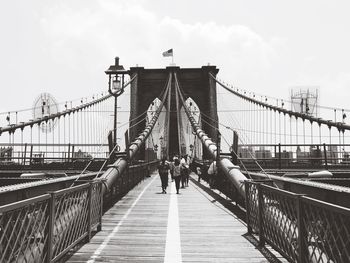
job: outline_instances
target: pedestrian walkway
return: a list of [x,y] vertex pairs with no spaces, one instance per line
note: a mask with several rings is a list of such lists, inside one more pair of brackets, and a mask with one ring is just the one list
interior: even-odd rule
[[218,201],[214,194],[210,195],[201,184],[190,182],[189,187],[180,190],[180,194],[176,195],[175,184],[170,182],[170,187],[167,194],[162,194],[160,179],[155,173],[131,191],[108,211],[103,217],[102,230],[93,237],[90,242],[82,247],[67,262],[164,262],[287,262],[284,260],[276,257],[272,254],[267,256],[255,247],[254,243],[246,234],[246,227],[244,223]]

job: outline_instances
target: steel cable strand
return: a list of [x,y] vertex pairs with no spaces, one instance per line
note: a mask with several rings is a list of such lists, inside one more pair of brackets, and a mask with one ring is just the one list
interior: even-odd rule
[[[278,98],[276,97],[266,95],[258,93],[245,90],[243,90],[247,93],[251,93],[255,95],[273,100],[284,102],[289,104],[292,105],[293,103],[291,100]],[[350,112],[350,109],[346,108],[341,108],[322,105],[321,105],[316,106],[320,109],[325,109],[334,111],[335,110],[341,112]],[[227,86],[227,83],[226,83],[222,80],[216,77],[211,74],[211,77],[222,86],[221,84],[225,85]],[[230,89],[232,90],[233,87],[232,84]],[[244,96],[244,95],[238,92],[236,93],[238,93]],[[278,107],[278,102],[276,106]],[[221,82],[222,83],[220,84],[219,82]]]
[[[249,177],[251,180],[251,177],[248,170],[241,159],[240,157],[239,159],[238,153],[236,153],[232,148],[232,151],[238,159]],[[219,128],[218,128],[214,126],[208,122],[204,120],[201,120],[204,122],[209,126],[218,131],[220,131]],[[228,145],[226,146],[231,146],[228,141],[225,137],[226,136],[221,135],[221,138],[223,138],[225,142]],[[221,125],[220,122],[219,124]]]
[[[254,157],[252,152],[250,151],[248,151],[248,152],[250,156],[254,161],[259,168],[260,168],[262,172],[268,176],[268,175],[262,167],[256,158]],[[224,124],[215,120],[208,116],[206,116],[203,112],[203,115],[215,122],[224,127],[227,129],[229,129],[232,131],[234,131],[231,127]],[[243,136],[239,136],[239,139],[242,144],[243,145],[247,145],[247,144],[243,139],[242,137],[246,137],[246,140],[249,141],[249,138],[247,138],[246,135],[245,133],[241,133],[241,132],[239,133]],[[239,126],[241,126],[239,122],[237,120],[233,119],[233,116],[229,115],[228,115],[231,119],[232,120]],[[245,129],[239,129],[238,127],[238,130],[245,131]]]
[[[245,139],[248,143],[250,140],[246,135],[245,133],[241,133],[240,131],[252,131],[250,130],[249,130],[241,128],[236,128],[239,132],[240,135],[242,135],[239,139],[242,143],[242,144],[247,146],[247,144],[245,141]],[[213,119],[208,116],[205,116],[208,118],[215,122],[216,122],[220,125],[224,126],[224,127],[233,131],[234,131],[232,128],[224,124]],[[229,114],[231,115],[227,115],[231,120],[231,121],[235,122],[237,126],[241,127],[240,122],[235,119],[234,119],[233,115]],[[249,153],[251,156],[254,161],[255,159],[256,164],[263,170],[260,164],[258,164],[256,158],[252,156],[252,154],[249,150]],[[257,132],[259,133],[266,134],[265,132]],[[205,115],[204,112],[203,115]],[[245,138],[242,138],[243,137]],[[251,142],[250,143],[251,145]]]
[[[226,128],[226,129],[230,129],[230,130],[234,131],[231,127],[218,121],[203,113],[200,113],[209,119],[213,121]],[[249,150],[249,154],[250,154],[252,159],[254,160],[261,170],[265,173],[264,169],[261,166],[256,159]],[[247,145],[246,144],[242,139],[240,136],[239,139],[242,143],[243,145]],[[206,123],[209,125],[213,128],[217,129],[217,128],[211,125],[207,122]],[[202,118],[202,122],[203,120],[205,123],[205,121]]]
[[5,132],[9,132],[12,133],[18,129],[23,129],[28,126],[32,126],[36,124],[41,124],[42,122],[46,122],[50,120],[53,120],[62,116],[69,115],[73,113],[79,112],[79,111],[87,108],[101,102],[106,100],[111,97],[111,95],[107,95],[105,96],[88,103],[83,104],[79,106],[59,112],[51,115],[36,119],[37,120],[32,120],[18,124],[13,124],[9,126],[4,127],[0,127],[0,135]]
[[[105,159],[103,163],[100,168],[95,177],[96,180],[100,174],[108,161],[112,154],[118,146],[117,143],[113,148]],[[94,158],[92,158],[87,165],[79,175],[79,176],[82,175],[92,163]],[[132,128],[136,126],[140,123],[145,120],[147,116],[146,116],[128,128]],[[125,123],[125,124],[129,123],[134,120],[138,119],[138,118],[148,112],[146,111],[145,111],[138,116],[131,120]],[[98,151],[98,152],[101,150],[104,140],[100,145]],[[75,182],[79,180],[79,177],[72,183],[71,187],[73,186]]]
[[130,144],[127,150],[127,156],[129,159],[122,157],[117,159],[113,164],[108,167],[110,167],[99,179],[105,181],[103,192],[104,193],[111,188],[111,186],[118,177],[123,173],[129,162],[133,159],[140,148],[148,137],[152,131],[157,120],[161,112],[167,94],[170,88],[171,82],[171,74],[169,74],[168,80],[165,86],[165,91],[162,97],[161,103],[156,111],[149,124],[145,128],[143,132]]
[[[110,152],[109,152],[107,157],[103,158],[104,159],[104,163],[101,166],[95,178],[97,178],[105,166],[110,157],[117,147],[118,145],[116,144]],[[89,166],[91,165],[95,158],[92,157],[89,161],[89,162],[80,174],[80,175],[84,174]],[[105,139],[99,144],[97,152],[99,153],[101,150],[104,143],[106,139]],[[140,114],[140,115],[126,123],[127,124],[143,115],[146,112],[144,112]],[[137,125],[144,120],[145,120],[145,117],[130,127],[131,128]],[[110,122],[106,125],[108,126],[112,121],[111,119]],[[105,132],[107,130],[108,132],[108,128],[109,127],[105,128]],[[104,132],[101,137],[105,134]],[[80,178],[76,178],[78,179],[74,181],[76,181]],[[101,139],[102,141],[102,138]],[[73,183],[74,185],[74,182]]]
[[[37,106],[39,107],[34,107],[28,108],[17,110],[6,111],[0,112],[0,115],[11,114],[15,113],[19,113],[23,112],[30,111],[37,109],[41,109],[42,106]],[[64,105],[68,103],[68,102],[72,103],[73,102],[79,101],[80,102],[82,98],[75,98],[75,99],[63,101],[64,102],[58,102],[57,105]]]
[[[107,162],[115,150],[118,146],[117,143],[109,153],[107,157],[105,158],[104,162],[101,166],[98,173],[97,174],[95,178],[99,177],[98,176],[101,172],[105,166]],[[145,117],[133,125],[129,127],[132,128],[140,123],[146,119],[146,117]]]
[[[116,144],[106,158],[103,164],[100,168],[95,178],[98,177],[103,168],[110,157],[118,145]],[[80,176],[85,173],[88,168],[94,160],[94,157],[92,157],[89,161],[89,162],[78,176],[71,186],[73,186],[76,181],[78,181]],[[104,132],[102,133],[101,134],[100,140],[101,142],[99,146],[98,145],[97,153],[99,153],[100,152],[105,141],[102,136],[104,136],[105,132]],[[123,85],[123,89],[127,87],[129,85],[136,79],[137,75],[136,75],[126,83]],[[111,120],[107,123],[107,127],[103,130],[105,131],[107,130],[108,132],[108,127],[112,120]],[[141,113],[141,114],[132,120],[131,121],[132,121],[137,118],[138,118],[144,114],[145,113]],[[111,93],[106,96],[111,97]],[[139,122],[135,124],[136,126]],[[130,123],[130,120],[129,122],[124,123]]]
[[[191,114],[185,103],[179,84],[177,78],[176,73],[174,73],[175,77],[175,87],[178,91],[179,96],[180,100],[188,118],[192,125],[193,129],[201,140],[204,145],[208,150],[214,160],[216,160],[217,154],[217,148],[215,143],[211,141],[211,140],[204,132],[200,127]],[[248,179],[239,171],[239,166],[233,165],[231,161],[226,158],[218,160],[223,172],[236,188],[241,196],[245,199],[245,190],[244,181]]]
[[[261,170],[262,173],[265,174],[268,178],[272,180],[270,176],[263,168],[258,161],[253,155],[252,152],[248,151],[249,154],[256,164]],[[218,123],[220,125],[224,127],[233,131],[233,129],[231,127],[227,126],[226,125],[215,120],[208,116],[203,113],[200,114],[202,114],[213,121]],[[239,136],[239,139],[242,143],[243,145],[247,145],[246,144]],[[245,170],[246,170],[249,177],[251,177],[250,174],[247,170],[245,166],[244,165]],[[211,125],[207,122],[206,123],[214,128],[217,128]],[[241,160],[239,161],[243,164]],[[237,153],[235,153],[236,155],[237,157]],[[276,187],[278,188],[277,184]],[[202,121],[204,121],[203,119]]]
[[[264,135],[267,134],[263,131],[256,131],[248,129],[238,128],[236,127],[236,128],[240,135],[245,136],[247,142],[250,141],[249,138],[247,138],[245,134],[240,132],[254,132],[258,134]],[[233,115],[229,114],[231,115],[227,115],[225,116],[229,116],[230,119],[237,124],[237,126],[240,126],[241,128],[240,122],[236,120],[232,117]],[[279,135],[276,133],[275,133],[275,134]],[[243,141],[242,142],[245,144]]]
[[329,127],[335,127],[339,130],[343,131],[344,130],[350,130],[350,126],[340,122],[334,122],[330,120],[325,120],[321,118],[314,117],[303,113],[296,112],[283,108],[276,106],[271,105],[267,103],[251,98],[236,91],[230,88],[216,78],[210,73],[209,73],[212,78],[221,86],[232,93],[239,97],[243,99],[259,105],[274,111],[278,111],[279,113],[288,114],[289,116],[293,116],[296,118],[300,118],[304,120],[308,120],[311,122],[315,122],[321,125],[321,124],[325,125]]
[[[113,96],[110,94],[108,94],[98,99],[96,99],[88,103],[83,103],[82,105],[56,113],[49,116],[44,116],[46,117],[35,119],[37,120],[32,120],[18,124],[14,124],[9,126],[4,127],[0,127],[0,135],[4,132],[8,132],[12,133],[18,129],[23,129],[28,126],[32,126],[35,124],[39,124],[43,122],[47,122],[49,120],[53,120],[62,116],[64,116],[67,114],[71,114],[90,107],[104,101],[108,99]],[[131,80],[124,84],[123,89],[129,85],[135,78],[136,80],[136,74]]]

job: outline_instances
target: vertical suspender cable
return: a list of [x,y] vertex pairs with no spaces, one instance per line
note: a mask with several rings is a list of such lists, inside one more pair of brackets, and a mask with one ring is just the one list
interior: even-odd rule
[[[188,108],[186,107],[184,99],[181,92],[177,78],[176,73],[174,73],[175,83],[175,87],[178,92],[179,97],[180,101],[191,124],[193,129],[202,142],[205,146],[213,159],[215,160],[217,156],[217,148],[215,143],[211,141],[211,140],[198,125],[194,118],[189,112]],[[238,166],[233,165],[231,161],[225,158],[219,160],[221,168],[223,172],[227,177],[234,185],[243,198],[245,198],[244,182],[247,178],[241,173]]]
[[181,115],[179,101],[179,96],[178,91],[175,87],[176,108],[177,112],[177,120],[178,126],[177,124],[178,132],[178,138],[179,150],[180,156],[183,156],[184,153],[182,153],[181,142],[182,137],[181,134]]
[[167,158],[170,158],[169,153],[169,147],[170,147],[169,143],[170,139],[169,140],[170,132],[170,122],[171,106],[171,95],[172,89],[171,85],[169,86],[168,97],[167,110],[166,115],[167,113],[167,129],[166,133],[167,143]]
[[310,125],[311,135],[311,146],[313,143],[313,123],[314,122],[310,121]]
[[[131,161],[135,156],[138,151],[144,143],[152,131],[158,119],[162,109],[166,97],[169,91],[169,87],[171,84],[171,73],[169,76],[166,86],[165,91],[162,97],[161,103],[153,116],[151,120],[142,133],[132,142],[127,150],[129,153],[129,157]],[[128,160],[123,158],[119,158],[100,178],[106,180],[101,192],[105,193],[108,189],[109,190],[115,181],[124,171],[128,164]]]

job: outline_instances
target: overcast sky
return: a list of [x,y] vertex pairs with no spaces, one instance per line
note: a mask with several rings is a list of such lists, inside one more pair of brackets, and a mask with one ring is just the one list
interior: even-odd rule
[[125,67],[139,65],[148,68],[166,67],[171,59],[160,56],[164,50],[174,48],[175,63],[181,67],[200,67],[209,63],[220,68],[219,77],[241,88],[259,93],[288,99],[291,87],[300,86],[319,86],[321,105],[349,108],[350,68],[350,26],[350,1],[298,0],[289,1],[271,0],[241,1],[229,0],[214,1],[200,0],[130,0],[122,1],[63,0],[59,1],[29,0],[2,1],[0,12],[0,30],[1,34],[0,49],[0,111],[12,110],[31,107],[36,97],[42,92],[50,92],[59,102],[88,96],[107,89],[107,79],[103,71],[114,62],[114,56],[120,56],[121,62]]

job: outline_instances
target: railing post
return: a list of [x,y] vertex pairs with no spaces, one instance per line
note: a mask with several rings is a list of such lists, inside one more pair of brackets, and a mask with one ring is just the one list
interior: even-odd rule
[[125,135],[124,133],[125,140],[126,156],[127,160],[130,160],[130,156],[129,145],[129,130],[126,130]]
[[23,165],[27,164],[26,163],[26,159],[27,147],[27,143],[25,143],[24,151],[23,158]]
[[278,159],[279,157],[279,170],[281,170],[281,145],[279,142],[278,147],[279,153],[278,157],[279,155]]
[[252,233],[252,229],[250,223],[250,195],[249,197],[251,183],[247,180],[244,181],[245,185],[245,192],[246,210],[246,214],[247,230],[249,234]]
[[67,158],[67,162],[70,162],[70,148],[71,144],[69,142],[68,147]]
[[97,227],[97,231],[101,231],[102,229],[102,223],[103,207],[103,202],[102,185],[102,181],[100,181],[99,184],[99,193],[98,191],[100,198],[100,203],[99,220],[99,225]]
[[32,162],[33,148],[33,145],[31,145],[30,154],[30,158],[29,163],[31,166]]
[[297,242],[298,246],[298,262],[301,263],[306,262],[307,258],[307,246],[306,242],[307,234],[303,218],[304,218],[304,213],[302,205],[303,204],[302,199],[303,201],[302,196],[298,196],[297,199],[297,218],[298,234],[298,238]]
[[87,230],[87,241],[88,243],[91,239],[91,233],[92,215],[92,193],[93,183],[91,182],[89,183],[88,194],[88,216],[87,223],[88,221]]
[[50,263],[52,259],[53,255],[53,242],[54,236],[53,238],[53,233],[55,218],[55,193],[51,192],[50,194],[51,196],[49,200],[48,218],[47,233],[47,245],[46,249],[47,253],[47,257],[45,261],[45,262]]
[[71,160],[73,163],[74,159],[74,147],[76,146],[72,145],[71,156]]
[[327,156],[326,145],[324,142],[323,145],[324,156],[325,164],[325,168],[328,169],[328,163]]
[[265,244],[264,234],[263,227],[263,196],[261,188],[261,183],[259,183],[258,185],[257,183],[258,201],[258,216],[259,234],[259,246],[264,246]]

